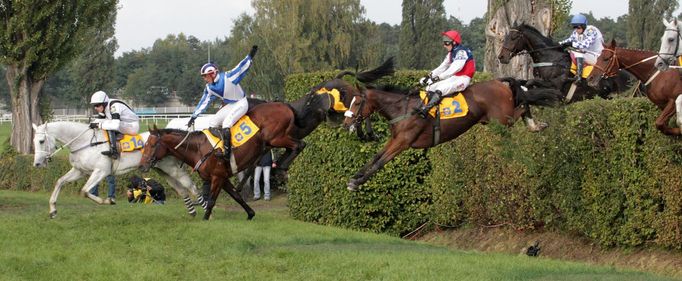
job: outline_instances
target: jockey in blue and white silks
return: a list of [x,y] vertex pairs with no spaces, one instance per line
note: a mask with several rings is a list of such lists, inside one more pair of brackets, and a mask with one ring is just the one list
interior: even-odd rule
[[[213,128],[222,128],[223,132],[223,138],[226,152],[230,149],[230,128],[248,111],[248,102],[245,94],[239,83],[245,76],[252,64],[252,60],[257,50],[257,46],[253,46],[249,54],[235,67],[231,70],[226,72],[218,72],[218,67],[212,63],[207,63],[202,66],[200,72],[206,84],[202,97],[199,103],[196,107],[187,125],[189,128],[193,125],[196,118],[207,109],[207,108],[215,99],[220,99],[223,105],[211,120],[208,125]],[[224,153],[226,157],[229,157],[229,153]]]
[[581,78],[583,67],[583,61],[593,66],[603,49],[603,36],[599,29],[592,25],[587,25],[587,18],[581,14],[577,14],[571,18],[571,24],[574,30],[568,38],[558,43],[564,47],[572,47],[579,50],[575,51],[571,51],[576,59],[577,67],[576,76],[576,80],[580,80]]
[[106,131],[108,135],[110,144],[110,151],[105,151],[101,154],[109,156],[113,159],[117,159],[119,155],[118,149],[116,143],[118,132],[130,135],[136,135],[139,130],[139,118],[125,102],[115,99],[110,99],[104,91],[97,91],[91,97],[91,103],[98,114],[98,118],[93,120],[90,124],[91,129],[100,128]]

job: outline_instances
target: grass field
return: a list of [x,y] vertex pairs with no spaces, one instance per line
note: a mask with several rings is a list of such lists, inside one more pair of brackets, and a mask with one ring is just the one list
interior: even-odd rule
[[[257,213],[253,221],[247,221],[245,213],[231,205],[219,205],[213,220],[207,221],[187,216],[180,202],[173,200],[164,205],[132,205],[122,202],[113,206],[98,206],[88,200],[66,192],[58,199],[59,217],[51,221],[47,216],[48,193],[34,193],[0,190],[0,271],[2,280],[302,280],[671,280],[649,274],[531,257],[456,251],[441,247],[375,234],[358,232],[296,221],[289,218],[284,196],[269,202],[258,201],[253,206]],[[221,196],[219,203],[230,202],[227,198]]]

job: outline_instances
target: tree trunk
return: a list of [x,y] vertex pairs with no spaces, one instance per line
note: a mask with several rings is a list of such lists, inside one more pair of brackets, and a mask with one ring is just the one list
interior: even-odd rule
[[527,55],[519,55],[513,58],[509,64],[501,64],[497,57],[501,49],[504,37],[508,32],[510,28],[516,24],[526,23],[538,29],[543,35],[548,36],[551,32],[551,25],[552,13],[551,0],[488,0],[488,10],[489,20],[486,29],[486,44],[484,70],[493,73],[495,77],[502,77],[509,76],[521,79],[527,79],[532,78],[531,58]]
[[[32,146],[32,138],[33,134],[32,123],[38,124],[42,123],[40,115],[39,104],[39,93],[44,83],[44,80],[33,82],[27,79],[27,69],[18,67],[10,64],[7,68],[6,77],[11,95],[12,117],[12,132],[10,142],[13,148],[18,152],[22,154],[29,154],[33,153]],[[14,83],[19,76],[19,83]]]

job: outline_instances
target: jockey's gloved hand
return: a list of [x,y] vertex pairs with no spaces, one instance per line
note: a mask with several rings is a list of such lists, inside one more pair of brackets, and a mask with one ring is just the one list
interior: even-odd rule
[[564,49],[570,47],[572,47],[572,42],[565,42],[559,45]]
[[431,77],[427,75],[427,76],[420,78],[419,83],[420,85],[425,86],[432,84]]
[[253,45],[251,51],[249,52],[249,56],[253,59],[256,53],[257,53],[258,47],[257,45]]
[[440,81],[440,77],[438,76],[432,76],[431,79],[432,83],[431,81],[432,84],[436,82]]
[[193,126],[196,118],[195,116],[192,116],[189,120],[187,124],[187,126],[188,128]]
[[94,129],[99,128],[100,124],[97,122],[93,122],[89,124],[89,128]]

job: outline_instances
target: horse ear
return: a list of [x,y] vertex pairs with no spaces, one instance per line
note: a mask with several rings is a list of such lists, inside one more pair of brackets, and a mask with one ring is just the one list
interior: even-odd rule
[[158,129],[156,123],[154,123],[153,126],[152,130],[153,128],[153,131],[158,131]]
[[32,122],[32,126],[35,132],[36,131],[38,130],[38,126],[33,123]]
[[610,47],[611,49],[615,49],[617,44],[616,43],[615,39],[612,39],[610,43]]

